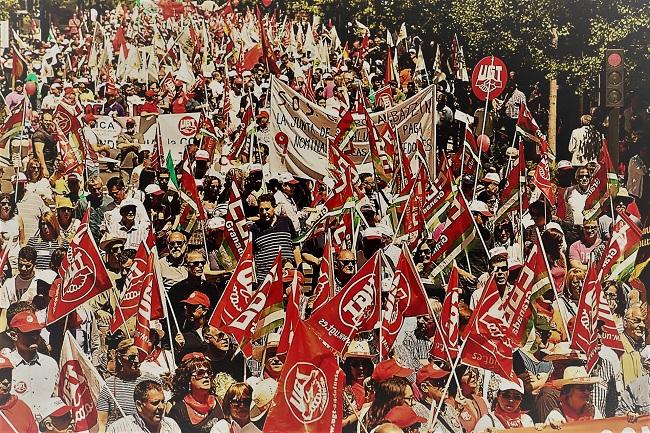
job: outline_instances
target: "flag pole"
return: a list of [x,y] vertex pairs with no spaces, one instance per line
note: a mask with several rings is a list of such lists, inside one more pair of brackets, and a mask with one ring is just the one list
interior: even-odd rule
[[[450,363],[450,366],[454,361],[450,353],[449,348],[445,339],[441,337],[445,351]],[[450,372],[454,377],[459,390],[461,387],[459,379],[455,370],[455,369]],[[436,315],[432,314],[433,319],[437,329],[441,330],[442,329]]]
[[[491,86],[491,82],[488,82],[485,104],[484,109],[482,126],[481,131],[481,135],[484,135],[487,116],[489,105]],[[481,165],[482,145],[479,145],[478,163],[475,175],[472,201],[474,201],[476,196],[476,191],[478,180],[478,176]],[[492,54],[491,59],[490,68],[492,69],[494,65],[494,57]]]
[[[401,225],[403,221],[406,212],[404,211],[401,214],[396,227],[395,228],[393,237],[392,242],[393,243],[395,242],[397,237],[399,228]],[[408,207],[408,203],[415,189],[417,182],[418,181],[414,181],[410,191],[405,202],[404,209],[405,211],[407,205]],[[421,165],[416,175],[416,179],[418,177],[421,170]]]

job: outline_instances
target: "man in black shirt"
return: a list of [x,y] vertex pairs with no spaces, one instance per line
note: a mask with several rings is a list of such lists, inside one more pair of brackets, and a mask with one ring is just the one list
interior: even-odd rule
[[55,163],[58,155],[57,142],[53,134],[54,128],[53,116],[49,113],[44,113],[41,120],[41,127],[35,131],[32,137],[33,148],[35,156],[40,162],[43,169],[44,177],[48,177],[55,172]]

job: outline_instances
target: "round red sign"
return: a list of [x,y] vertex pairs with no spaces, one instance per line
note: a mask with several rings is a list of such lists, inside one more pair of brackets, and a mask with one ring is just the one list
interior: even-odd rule
[[198,128],[198,124],[197,120],[190,116],[183,116],[179,121],[178,128],[181,133],[185,136],[192,136],[196,135]]
[[478,62],[473,71],[471,83],[473,92],[478,99],[484,101],[487,99],[496,99],[504,90],[508,80],[508,72],[505,64],[500,58],[493,56],[487,56]]

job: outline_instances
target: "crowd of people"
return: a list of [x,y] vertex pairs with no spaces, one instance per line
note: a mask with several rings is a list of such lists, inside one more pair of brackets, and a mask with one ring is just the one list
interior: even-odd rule
[[[603,118],[598,108],[583,116],[566,144],[572,160],[554,161],[548,189],[540,185],[538,166],[548,159],[539,138],[512,147],[524,108],[543,125],[544,103],[536,86],[527,98],[513,72],[504,93],[487,108],[470,94],[457,46],[447,68],[432,58],[421,67],[422,40],[397,33],[388,41],[361,28],[342,42],[333,24],[242,10],[205,4],[169,14],[170,5],[121,7],[103,14],[77,13],[46,42],[23,34],[3,58],[6,120],[23,108],[19,129],[1,137],[8,155],[2,169],[0,212],[2,283],[0,290],[0,432],[74,432],[81,418],[88,419],[60,384],[63,337],[69,332],[101,380],[100,392],[93,396],[98,432],[223,433],[275,431],[270,417],[283,390],[288,351],[282,325],[265,331],[257,341],[241,341],[228,325],[236,318],[224,314],[224,292],[238,281],[253,280],[245,304],[275,276],[281,275],[286,329],[293,304],[303,324],[322,303],[323,278],[331,288],[330,299],[349,288],[372,257],[382,255],[382,309],[388,302],[392,278],[402,260],[411,261],[429,304],[429,315],[406,317],[389,352],[383,354],[381,319],[373,329],[354,333],[343,353],[335,353],[344,377],[338,426],[344,432],[403,432],[480,433],[524,427],[558,429],[564,424],[617,417],[633,422],[650,413],[650,359],[644,243],[636,242],[617,263],[631,260],[633,271],[596,275],[619,237],[616,224],[629,221],[645,237],[650,216],[650,147],[647,141],[648,113],[639,97],[623,112],[624,170],[612,169],[617,187],[601,192],[605,204],[591,213],[593,187],[603,167]],[[350,169],[351,203],[329,215],[323,230],[314,230],[335,191],[333,183],[269,169],[269,153],[276,145],[269,133],[271,76],[329,112],[343,116],[362,100],[376,113],[407,100],[430,85],[436,86],[435,121],[439,178],[449,182],[452,202],[438,222],[404,238],[400,229],[408,190],[375,174],[369,166]],[[493,287],[504,307],[522,283],[535,247],[541,249],[550,288],[530,303],[526,338],[512,342],[512,375],[459,359],[468,333]],[[112,286],[56,321],[49,320],[58,285],[81,254],[70,255],[83,230],[89,231]],[[211,136],[202,129],[184,145],[182,159],[169,163],[158,144],[145,142],[135,120],[168,114],[199,113],[213,123],[216,151],[205,144]],[[153,254],[165,315],[149,323],[146,347],[138,341],[138,314],[113,326],[135,281],[139,260]],[[452,206],[468,211],[475,239],[438,273],[444,238],[455,221]],[[61,106],[77,120],[82,164],[69,165],[57,116]],[[607,314],[595,317],[595,355],[576,346],[574,331],[586,304]],[[131,50],[153,45],[154,69],[144,68],[144,77],[124,70]],[[504,208],[510,173],[521,159],[525,178],[514,206]],[[102,115],[116,119],[122,130],[111,145],[96,130]],[[251,252],[232,252],[233,225],[245,226]],[[480,153],[472,167],[467,135],[489,137],[491,145]],[[440,336],[452,321],[462,336],[440,354]],[[415,154],[402,158],[390,154],[403,183],[409,183],[402,160],[418,162]],[[592,283],[601,287],[603,303],[580,296]],[[317,395],[305,394],[303,414],[307,420]],[[474,124],[466,125],[453,116],[456,111],[474,114]],[[283,272],[273,274],[277,254],[281,254]],[[333,232],[341,229],[352,236],[333,241]],[[13,76],[17,62],[23,62],[22,76]],[[233,224],[232,208],[242,209]],[[241,136],[251,146],[236,145]]]

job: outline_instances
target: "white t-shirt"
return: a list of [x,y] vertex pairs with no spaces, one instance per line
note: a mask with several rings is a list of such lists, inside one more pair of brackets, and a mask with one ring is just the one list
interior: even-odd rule
[[[472,433],[484,433],[487,429],[496,430],[506,430],[505,426],[501,422],[493,413],[489,413],[480,418],[477,423]],[[522,427],[534,427],[534,423],[531,417],[526,414],[522,414],[521,417]]]

